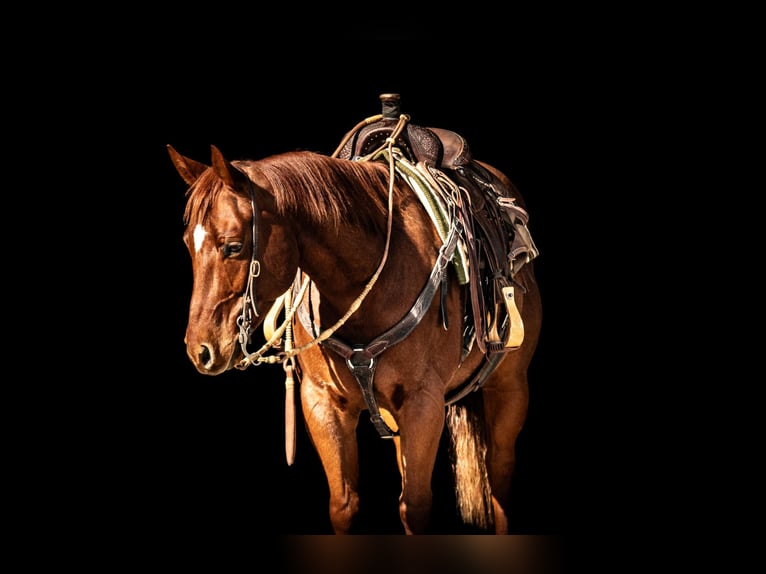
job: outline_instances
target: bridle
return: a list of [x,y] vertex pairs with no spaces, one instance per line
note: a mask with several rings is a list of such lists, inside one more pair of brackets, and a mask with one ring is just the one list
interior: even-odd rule
[[249,184],[250,203],[252,212],[252,252],[246,284],[242,297],[242,312],[237,321],[239,330],[238,341],[247,355],[246,347],[251,341],[251,335],[254,330],[253,326],[254,318],[261,317],[258,311],[255,279],[260,275],[261,265],[258,256],[259,243],[258,238],[258,223],[259,211],[256,206],[255,196],[252,181],[244,174]]

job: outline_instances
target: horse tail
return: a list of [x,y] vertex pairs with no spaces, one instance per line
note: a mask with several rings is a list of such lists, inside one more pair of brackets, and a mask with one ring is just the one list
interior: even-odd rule
[[487,450],[486,433],[483,422],[483,398],[481,393],[474,392],[447,407],[446,420],[449,437],[449,449],[451,466],[456,488],[456,503],[460,516],[464,523],[486,530],[493,526],[494,521],[491,498],[491,491],[486,463],[486,454]]

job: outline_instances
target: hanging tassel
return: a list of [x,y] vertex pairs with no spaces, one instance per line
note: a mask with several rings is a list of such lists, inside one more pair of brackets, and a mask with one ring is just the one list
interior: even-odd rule
[[[287,464],[292,465],[295,459],[296,443],[295,397],[295,389],[293,373],[294,371],[294,357],[290,357],[282,364],[286,374],[285,387],[285,451]],[[287,326],[285,330],[284,346],[285,352],[289,353],[293,348],[293,344],[292,321]],[[288,289],[284,296],[284,309],[289,310],[292,305],[291,299],[292,291]]]
[[295,459],[296,443],[295,436],[296,430],[294,389],[293,365],[289,362],[293,359],[286,361],[284,366],[286,374],[285,389],[285,449],[287,464],[292,465]]

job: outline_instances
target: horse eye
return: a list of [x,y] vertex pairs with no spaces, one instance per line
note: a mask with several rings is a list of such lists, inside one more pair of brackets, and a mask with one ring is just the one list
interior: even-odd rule
[[223,252],[225,257],[231,257],[236,255],[241,252],[243,247],[242,243],[230,243],[225,245],[224,244]]

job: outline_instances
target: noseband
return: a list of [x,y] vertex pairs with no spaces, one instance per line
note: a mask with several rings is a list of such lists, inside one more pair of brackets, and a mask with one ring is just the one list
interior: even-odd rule
[[250,201],[252,212],[252,252],[247,281],[244,292],[242,296],[243,302],[241,316],[236,320],[240,331],[238,339],[244,353],[248,356],[247,346],[251,341],[251,335],[254,330],[252,326],[255,318],[260,316],[257,306],[257,302],[255,280],[260,274],[261,268],[260,262],[257,258],[258,252],[258,215],[259,211],[256,207],[255,196],[252,182],[246,174],[244,174],[248,181],[249,185]]

